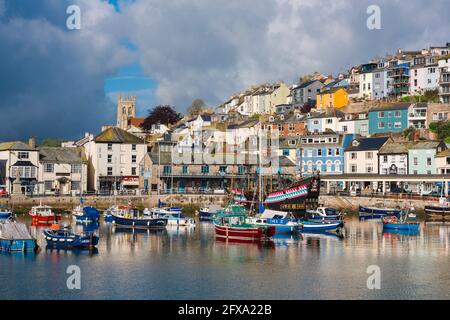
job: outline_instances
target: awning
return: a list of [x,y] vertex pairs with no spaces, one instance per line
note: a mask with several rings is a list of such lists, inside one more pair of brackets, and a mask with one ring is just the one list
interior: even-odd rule
[[38,167],[31,162],[32,161],[17,161],[16,163],[11,166],[16,167]]

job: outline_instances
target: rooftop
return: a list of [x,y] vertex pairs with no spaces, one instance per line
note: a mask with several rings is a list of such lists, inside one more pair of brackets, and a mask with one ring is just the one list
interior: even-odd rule
[[391,138],[389,137],[377,137],[375,138],[362,138],[354,139],[347,149],[344,151],[363,151],[378,150]]
[[13,141],[11,142],[4,142],[0,143],[0,151],[13,150],[33,151],[36,151],[36,148],[33,148],[31,147],[27,144],[23,142],[19,141]]
[[94,141],[98,143],[118,143],[139,144],[145,144],[145,141],[130,133],[117,127],[111,127],[101,133],[94,138]]
[[40,161],[43,162],[66,163],[72,164],[75,163],[85,162],[86,160],[84,153],[83,148],[75,148],[53,147],[39,147],[40,157]]

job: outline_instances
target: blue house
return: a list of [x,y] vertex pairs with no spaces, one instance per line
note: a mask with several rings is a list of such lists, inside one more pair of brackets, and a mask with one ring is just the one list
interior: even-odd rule
[[322,174],[342,174],[344,171],[344,151],[350,144],[352,140],[358,137],[358,135],[352,134],[348,134],[342,135],[334,133],[325,133],[323,134],[317,134],[307,135],[299,137],[300,147],[296,149],[297,154],[296,158],[298,171],[301,171],[302,175],[305,176],[311,175],[314,171],[318,171]]
[[408,111],[410,104],[408,103],[404,103],[400,104],[396,104],[387,106],[376,107],[369,110],[369,134],[383,133],[394,132],[401,132],[407,128],[408,128]]

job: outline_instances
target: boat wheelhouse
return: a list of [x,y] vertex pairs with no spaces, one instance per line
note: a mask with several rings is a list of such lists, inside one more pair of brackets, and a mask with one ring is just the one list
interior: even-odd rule
[[11,210],[5,206],[1,206],[0,204],[0,221],[3,221],[12,219],[13,215],[12,210]]
[[245,220],[249,223],[258,226],[271,226],[275,227],[275,234],[294,234],[298,233],[301,227],[301,224],[299,224],[298,220],[289,213],[288,212],[265,209],[263,213],[258,216],[260,217],[250,217]]
[[319,207],[313,210],[307,210],[307,212],[306,217],[308,221],[320,221],[324,220],[329,221],[341,220],[343,219],[343,215],[342,213],[337,211],[337,209],[328,207]]
[[35,206],[30,209],[29,214],[32,218],[32,222],[40,224],[52,224],[56,223],[62,219],[61,215],[53,212],[51,207],[50,206],[42,205],[38,205],[40,206]]

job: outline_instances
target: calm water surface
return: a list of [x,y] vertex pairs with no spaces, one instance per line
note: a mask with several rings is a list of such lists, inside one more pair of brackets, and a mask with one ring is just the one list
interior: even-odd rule
[[[420,234],[415,236],[383,232],[381,223],[374,221],[361,222],[352,217],[346,221],[345,238],[341,239],[333,235],[303,235],[299,237],[283,237],[263,245],[226,244],[215,240],[213,225],[209,223],[199,223],[195,229],[173,228],[156,232],[120,230],[102,221],[98,230],[100,241],[97,252],[56,250],[46,249],[41,227],[31,227],[31,231],[37,238],[42,251],[37,254],[0,254],[0,299],[419,299],[450,299],[450,229],[448,224],[422,222]],[[377,264],[381,269],[381,290],[368,290],[366,284],[367,278],[366,267]],[[66,285],[68,275],[66,271],[69,265],[78,265],[81,269],[81,290],[69,290]],[[83,226],[72,222],[67,218],[76,231],[83,231]],[[28,217],[19,217],[21,221],[30,224]]]

